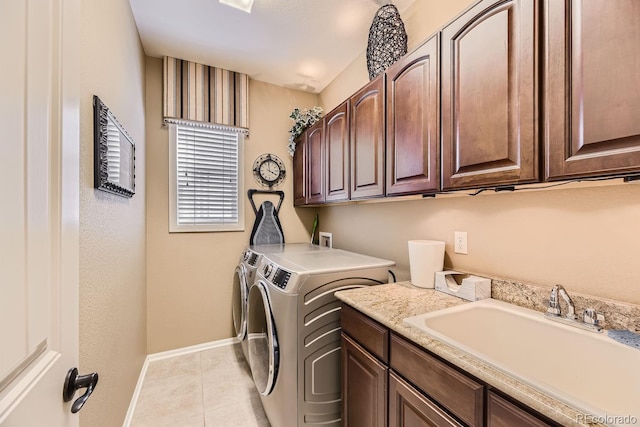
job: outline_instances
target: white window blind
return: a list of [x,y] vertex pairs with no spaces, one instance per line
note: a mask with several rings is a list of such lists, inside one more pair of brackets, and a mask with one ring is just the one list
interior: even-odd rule
[[171,124],[170,187],[170,232],[207,231],[244,231],[244,213],[242,193],[242,159],[244,135],[232,129],[201,125]]

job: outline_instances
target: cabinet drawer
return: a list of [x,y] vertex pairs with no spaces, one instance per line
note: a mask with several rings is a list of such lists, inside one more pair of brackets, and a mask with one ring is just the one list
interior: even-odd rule
[[341,325],[343,331],[353,338],[361,345],[381,360],[388,364],[389,356],[388,345],[389,333],[388,329],[354,309],[343,303],[342,308]]
[[478,427],[483,425],[484,386],[474,381],[465,375],[433,357],[424,350],[392,334],[391,339],[391,368],[398,372],[469,426]]
[[546,422],[506,400],[493,392],[489,391],[487,399],[487,427],[507,427],[511,426],[528,427],[550,427],[554,425]]

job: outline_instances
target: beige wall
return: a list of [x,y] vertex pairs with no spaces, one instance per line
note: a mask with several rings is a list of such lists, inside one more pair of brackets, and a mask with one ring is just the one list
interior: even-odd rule
[[[640,218],[640,184],[622,184],[609,187],[506,193],[462,197],[327,207],[320,209],[321,230],[333,233],[334,246],[394,260],[399,281],[410,279],[407,240],[420,239],[433,239],[446,241],[446,265],[454,269],[551,286],[559,282],[571,292],[578,292],[640,304],[640,270],[636,267],[640,256],[640,241],[635,238]],[[466,231],[468,235],[468,255],[453,254],[453,231]]]
[[[145,205],[145,161],[144,56],[129,5],[127,0],[94,1],[83,0],[81,4],[82,33],[81,52],[80,245],[80,369],[82,373],[99,372],[100,380],[96,390],[80,414],[80,425],[94,427],[112,427],[122,424],[146,354]],[[113,112],[136,142],[136,193],[131,200],[93,189],[93,116],[92,97],[95,93]]]
[[[324,207],[320,211],[320,230],[333,232],[334,246],[396,260],[399,280],[409,279],[407,240],[416,239],[435,239],[446,241],[446,263],[449,267],[482,274],[525,281],[543,285],[563,284],[570,292],[580,292],[640,304],[640,270],[635,266],[640,257],[640,241],[636,238],[640,211],[640,184],[622,184],[616,186],[494,194],[473,197],[469,196]],[[432,1],[418,1],[403,16],[409,39],[409,51],[460,12],[470,1],[442,2]],[[368,81],[364,55],[339,76],[319,96],[327,109],[340,103]],[[467,231],[469,255],[453,254],[453,231]]]
[[[247,200],[245,207],[245,231],[217,233],[168,233],[168,129],[162,126],[162,59],[147,58],[147,214],[147,256],[148,352],[152,353],[232,337],[231,300],[233,274],[242,250],[248,243],[255,216]],[[269,152],[277,155],[286,163],[287,177],[281,189],[285,191],[285,200],[279,216],[288,242],[308,241],[312,222],[315,211],[310,209],[294,210],[292,200],[292,162],[286,150],[288,131],[292,123],[288,116],[294,107],[310,107],[317,104],[318,96],[251,80],[250,85],[250,137],[245,142],[245,188],[258,188],[251,171],[254,160],[261,154]],[[264,200],[256,197],[257,204]]]

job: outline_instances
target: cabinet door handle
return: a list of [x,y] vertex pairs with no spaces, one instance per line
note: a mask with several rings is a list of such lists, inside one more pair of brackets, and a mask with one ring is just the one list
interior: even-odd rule
[[86,388],[85,393],[81,396],[72,404],[71,411],[73,413],[77,413],[84,405],[89,397],[93,393],[98,381],[98,374],[94,372],[86,375],[78,375],[78,369],[74,367],[68,371],[64,384],[63,397],[64,402],[68,402],[72,400],[77,390],[82,388]]

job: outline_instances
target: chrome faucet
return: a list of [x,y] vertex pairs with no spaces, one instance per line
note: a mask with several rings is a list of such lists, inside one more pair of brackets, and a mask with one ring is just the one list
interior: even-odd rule
[[561,310],[558,298],[558,291],[560,285],[555,285],[552,289],[549,299],[549,302],[547,310],[547,315],[560,316]]
[[562,297],[566,303],[568,307],[568,313],[564,317],[571,320],[575,320],[577,317],[575,314],[575,305],[563,286],[558,284],[553,287],[551,293],[549,303],[549,307],[546,312],[555,316],[560,316],[561,312],[560,305],[558,299],[558,294]]
[[[545,317],[555,321],[559,321],[588,330],[599,331],[603,330],[599,325],[599,320],[604,320],[603,316],[595,312],[595,310],[588,308],[584,310],[582,321],[578,320],[575,311],[575,306],[571,298],[563,286],[558,284],[553,287],[549,298],[549,302]],[[561,308],[559,300],[559,295],[566,303],[569,311],[562,317]]]

